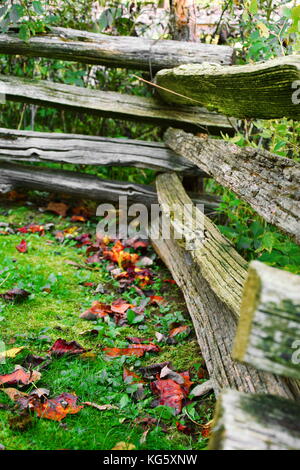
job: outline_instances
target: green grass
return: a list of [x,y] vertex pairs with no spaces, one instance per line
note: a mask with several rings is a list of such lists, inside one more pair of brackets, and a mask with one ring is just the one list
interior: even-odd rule
[[[155,331],[167,331],[171,322],[183,315],[185,323],[191,324],[179,288],[160,281],[171,276],[159,261],[154,268],[158,276],[154,289],[168,300],[168,307],[147,307],[145,322],[141,325],[117,327],[112,323],[83,321],[79,317],[80,313],[89,307],[94,300],[110,302],[120,297],[133,300],[139,296],[132,288],[125,294],[118,293],[118,283],[112,280],[106,269],[106,262],[98,266],[98,270],[77,269],[67,264],[68,259],[84,265],[85,250],[76,248],[73,241],[58,242],[50,231],[44,236],[33,234],[0,235],[0,294],[16,286],[31,291],[31,296],[24,302],[17,304],[0,301],[0,338],[5,344],[7,349],[20,346],[26,347],[21,354],[0,366],[0,374],[11,372],[16,364],[20,364],[28,352],[44,355],[58,337],[76,341],[96,353],[94,358],[86,359],[79,357],[54,359],[48,367],[41,370],[42,376],[36,386],[49,388],[52,397],[64,392],[75,393],[81,402],[90,401],[99,404],[115,404],[119,410],[101,411],[86,406],[78,414],[65,417],[62,424],[33,416],[31,426],[21,432],[12,428],[8,419],[17,414],[10,399],[0,391],[0,403],[12,405],[9,411],[0,409],[0,443],[8,449],[111,449],[118,441],[132,442],[138,449],[200,449],[206,447],[206,439],[202,438],[198,427],[194,435],[187,436],[177,431],[175,423],[184,417],[169,416],[164,407],[150,408],[154,397],[147,385],[144,400],[135,401],[134,394],[137,386],[124,383],[122,376],[123,366],[138,368],[143,365],[170,360],[177,371],[190,369],[193,379],[197,384],[196,369],[203,363],[194,333],[173,346],[164,345],[158,355],[147,354],[143,359],[126,357],[107,359],[101,351],[101,346],[126,346],[126,336],[152,336]],[[0,208],[0,222],[9,222],[14,228],[31,223],[55,223],[55,231],[75,225],[71,221],[48,213],[41,213],[33,206],[25,207],[12,203],[8,209],[2,204]],[[165,424],[167,432],[163,432],[160,426],[153,427],[147,436],[146,443],[139,443],[145,429],[135,424],[134,419],[148,415],[157,417]],[[211,418],[213,398],[208,398],[187,406],[193,407],[193,416],[199,422],[205,423]],[[80,284],[86,281],[105,285],[105,294],[94,294],[92,289]],[[79,233],[95,233],[95,224],[89,222],[79,227]],[[28,252],[23,255],[15,249],[23,237],[27,240]],[[80,333],[95,327],[99,329],[98,337],[81,336]],[[50,287],[50,293],[43,290],[44,286]],[[25,391],[32,390],[28,386]]]

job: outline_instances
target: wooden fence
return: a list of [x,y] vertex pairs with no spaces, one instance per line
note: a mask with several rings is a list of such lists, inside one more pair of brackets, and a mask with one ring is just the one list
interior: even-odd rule
[[[48,57],[87,63],[149,70],[149,60],[153,69],[157,71],[156,82],[197,101],[188,102],[169,92],[159,91],[164,101],[157,98],[145,98],[49,82],[0,75],[0,88],[8,100],[27,102],[50,107],[59,107],[116,118],[150,122],[163,128],[171,126],[165,134],[165,143],[159,143],[85,136],[0,129],[0,188],[3,192],[20,187],[73,194],[101,201],[117,201],[119,196],[126,195],[130,200],[147,204],[159,201],[163,218],[154,222],[149,235],[156,250],[168,267],[184,295],[210,377],[210,383],[218,399],[210,449],[300,449],[300,364],[300,345],[300,316],[299,277],[255,262],[248,265],[209,218],[201,213],[195,218],[201,222],[187,233],[179,215],[183,208],[189,207],[188,220],[193,221],[198,210],[192,200],[204,203],[208,214],[216,208],[219,201],[207,194],[187,194],[181,179],[212,177],[246,201],[263,217],[300,243],[300,164],[261,149],[242,148],[210,136],[233,132],[234,118],[253,117],[269,118],[286,116],[299,119],[300,106],[292,100],[294,82],[299,79],[299,55],[257,65],[233,66],[234,52],[230,47],[160,41],[156,43],[138,38],[116,38],[55,27],[50,34],[35,37],[24,43],[13,32],[0,36],[0,53]],[[83,173],[50,169],[25,164],[45,161],[94,165],[121,165],[150,168],[159,172],[155,187],[101,179]],[[171,237],[166,239],[152,235],[162,232],[162,225],[167,219],[171,225]],[[202,139],[189,133],[204,128],[208,130],[210,138]],[[194,244],[190,251],[177,236],[178,231],[189,237],[186,241]],[[168,209],[174,203],[179,212],[171,217]],[[219,65],[208,66],[202,62],[212,62]]]

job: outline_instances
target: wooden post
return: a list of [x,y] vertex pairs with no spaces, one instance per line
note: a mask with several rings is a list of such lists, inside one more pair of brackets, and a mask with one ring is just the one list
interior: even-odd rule
[[241,393],[231,390],[227,390],[220,395],[217,402],[212,435],[209,444],[209,450],[300,450],[300,407],[297,403],[278,397],[267,395],[256,395]]
[[270,267],[258,261],[253,261],[250,265],[246,282],[244,288],[241,306],[241,314],[233,349],[233,355],[234,359],[250,364],[259,369],[300,380],[300,276]]

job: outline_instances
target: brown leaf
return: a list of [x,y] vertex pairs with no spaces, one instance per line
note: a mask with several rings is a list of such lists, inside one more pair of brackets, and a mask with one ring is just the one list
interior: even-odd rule
[[81,320],[82,319],[94,321],[98,319],[98,318],[102,318],[106,316],[110,313],[111,313],[111,307],[108,305],[98,301],[94,301],[91,307],[80,315]]
[[89,406],[98,409],[100,411],[105,411],[114,409],[118,409],[118,407],[114,405],[110,404],[100,405],[95,403],[89,402],[83,402],[83,405]]
[[8,301],[20,302],[27,299],[30,294],[30,292],[26,291],[27,290],[16,288],[14,288],[2,294],[0,294],[0,297]]
[[65,203],[61,203],[49,202],[48,206],[46,208],[47,211],[54,212],[54,213],[63,217],[65,217],[67,213],[68,207]]
[[174,337],[179,334],[183,332],[185,332],[187,336],[189,334],[191,330],[189,326],[187,325],[183,325],[176,328],[174,328],[170,331],[169,335],[170,337]]

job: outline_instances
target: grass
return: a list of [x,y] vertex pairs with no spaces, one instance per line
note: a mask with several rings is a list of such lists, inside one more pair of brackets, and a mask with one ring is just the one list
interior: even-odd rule
[[[75,340],[96,354],[89,358],[78,357],[54,359],[49,366],[41,371],[42,375],[36,386],[50,389],[51,397],[66,392],[75,393],[81,402],[89,401],[99,404],[113,404],[119,407],[115,410],[102,411],[86,406],[77,414],[68,416],[60,423],[32,416],[29,427],[17,431],[11,423],[11,418],[18,414],[10,399],[0,389],[0,403],[10,405],[10,410],[0,409],[0,442],[7,449],[27,449],[46,450],[69,449],[111,449],[120,441],[131,442],[138,449],[204,449],[208,440],[201,436],[201,427],[195,427],[193,434],[189,436],[177,431],[176,421],[186,421],[185,408],[181,416],[174,417],[167,407],[150,407],[154,397],[147,385],[144,399],[136,402],[134,395],[137,385],[124,383],[122,375],[124,365],[136,369],[143,365],[170,360],[176,371],[190,370],[195,383],[199,382],[196,372],[203,363],[194,333],[174,345],[164,345],[158,355],[147,354],[143,359],[123,357],[110,359],[106,358],[101,351],[101,346],[112,346],[121,347],[126,345],[126,336],[153,336],[155,331],[167,331],[171,323],[182,317],[185,324],[190,322],[182,296],[177,287],[161,281],[171,276],[157,259],[155,265],[157,279],[153,287],[157,295],[163,295],[168,301],[168,307],[147,307],[144,324],[118,327],[112,322],[88,322],[79,318],[79,314],[90,306],[94,300],[109,302],[121,297],[135,301],[139,296],[132,287],[126,293],[120,294],[117,281],[112,280],[104,263],[97,266],[97,270],[78,269],[66,263],[69,259],[83,265],[86,258],[85,250],[76,248],[73,241],[58,242],[50,231],[43,236],[36,234],[18,234],[0,235],[0,294],[16,286],[32,292],[27,301],[17,304],[0,300],[0,340],[4,342],[7,349],[20,346],[26,347],[17,357],[0,366],[0,374],[11,372],[16,364],[20,364],[29,352],[43,356],[56,339]],[[55,223],[55,231],[74,226],[69,220],[47,213],[39,212],[35,205],[23,206],[18,203],[2,204],[0,208],[0,222],[8,222],[15,228],[31,223]],[[211,419],[213,396],[189,403],[189,414],[200,423],[204,424]],[[164,423],[165,432],[159,424],[151,428],[144,443],[141,438],[145,429],[134,422],[135,418],[150,415]],[[103,283],[105,294],[95,294],[93,288],[82,286],[83,282]],[[78,227],[78,233],[95,233],[95,223],[89,222]],[[28,245],[28,253],[20,253],[15,249],[23,237]],[[97,328],[99,332],[97,337],[79,335],[90,328]],[[26,393],[34,386],[25,388]]]

